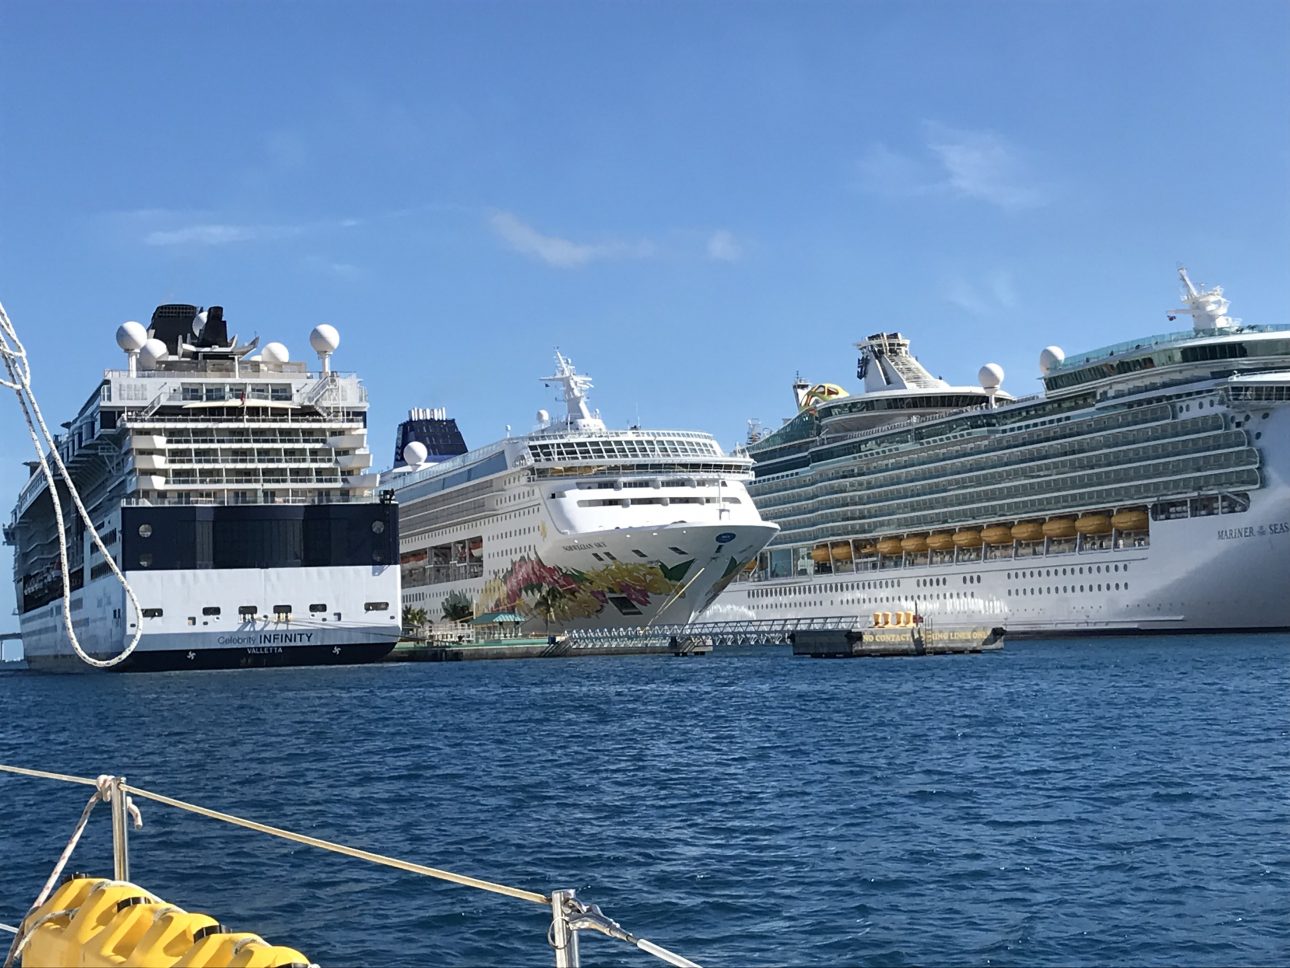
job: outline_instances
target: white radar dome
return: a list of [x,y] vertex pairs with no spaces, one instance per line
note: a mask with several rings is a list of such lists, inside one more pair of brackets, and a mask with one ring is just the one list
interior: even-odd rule
[[418,441],[411,441],[403,449],[402,454],[404,461],[409,465],[416,466],[424,463],[428,455],[428,450],[425,444]]
[[150,338],[144,344],[140,353],[140,361],[145,369],[153,367],[158,362],[166,358],[168,354],[168,349],[165,342],[156,338]]
[[138,352],[148,340],[146,329],[138,321],[127,321],[120,326],[116,332],[116,340],[120,348],[127,352]]
[[985,390],[998,389],[1001,385],[1005,375],[1002,367],[995,363],[989,363],[980,368],[978,376],[980,384]]
[[335,352],[338,348],[340,343],[340,335],[335,327],[324,323],[314,327],[310,334],[309,341],[312,349],[319,354]]
[[544,425],[550,422],[550,415],[548,411],[544,409],[539,409],[536,414],[537,423]]
[[289,353],[287,348],[284,344],[275,341],[269,343],[264,346],[261,352],[261,357],[264,362],[283,364],[289,362]]
[[1039,363],[1041,374],[1045,376],[1049,375],[1051,371],[1063,362],[1065,358],[1065,352],[1058,346],[1048,346],[1041,351]]

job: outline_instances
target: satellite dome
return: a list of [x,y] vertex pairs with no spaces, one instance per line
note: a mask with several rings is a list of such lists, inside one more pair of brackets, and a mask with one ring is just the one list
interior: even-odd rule
[[145,369],[152,367],[168,355],[168,347],[164,341],[156,338],[150,338],[144,343],[140,353],[140,360]]
[[1005,375],[1002,367],[995,363],[989,363],[980,368],[978,376],[980,384],[984,389],[991,390],[997,390],[1001,385]]
[[402,455],[405,462],[409,465],[416,466],[424,463],[428,455],[428,450],[426,446],[419,441],[411,441],[403,448]]
[[544,425],[550,422],[550,413],[545,409],[539,409],[536,414],[537,423]]
[[309,341],[312,348],[315,352],[320,354],[333,352],[339,347],[340,337],[337,329],[329,324],[323,323],[314,327],[310,334]]
[[138,321],[127,321],[120,326],[116,333],[116,340],[119,347],[127,352],[138,352],[148,340],[146,329]]
[[269,343],[264,346],[261,352],[261,356],[264,362],[283,364],[289,362],[289,353],[287,347],[280,342],[275,341]]
[[1049,375],[1051,371],[1062,363],[1065,358],[1065,352],[1058,346],[1048,346],[1041,351],[1039,363],[1041,374],[1045,376]]

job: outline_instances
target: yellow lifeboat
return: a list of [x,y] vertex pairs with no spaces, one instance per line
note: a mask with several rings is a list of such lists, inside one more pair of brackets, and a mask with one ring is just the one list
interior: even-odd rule
[[1134,508],[1120,511],[1112,516],[1111,523],[1116,530],[1125,531],[1135,531],[1146,530],[1149,526],[1148,514],[1143,508]]
[[1092,513],[1079,516],[1075,523],[1075,530],[1082,535],[1096,535],[1109,533],[1112,529],[1111,516],[1105,513]]
[[743,569],[744,572],[752,572],[756,570],[758,563],[756,557],[747,562]]
[[1015,539],[1020,541],[1033,542],[1042,540],[1044,535],[1042,522],[1020,522],[1011,528],[1011,536]]
[[1003,524],[997,524],[985,528],[982,533],[982,537],[986,544],[997,546],[1011,544],[1013,540],[1012,529],[1009,525]]
[[828,563],[831,559],[829,547],[827,544],[815,546],[811,553],[811,557],[814,562],[818,564]]
[[1074,536],[1076,532],[1075,519],[1068,517],[1062,517],[1049,519],[1042,527],[1042,532],[1045,537],[1052,538],[1069,538]]
[[831,546],[831,555],[834,561],[847,561],[851,560],[853,556],[850,541],[834,542]]
[[903,551],[910,553],[921,553],[926,551],[928,547],[927,536],[919,534],[906,536],[900,543]]
[[970,528],[957,531],[953,534],[952,539],[954,545],[959,548],[977,548],[981,546],[982,542],[982,532],[978,529]]
[[954,535],[949,532],[936,532],[928,536],[927,543],[928,547],[934,550],[940,551],[949,550],[954,547]]
[[876,546],[880,554],[887,555],[899,555],[902,551],[902,543],[899,538],[891,537],[880,539]]

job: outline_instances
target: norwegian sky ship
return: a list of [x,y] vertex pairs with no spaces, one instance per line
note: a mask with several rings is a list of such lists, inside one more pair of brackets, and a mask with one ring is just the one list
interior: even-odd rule
[[539,410],[537,429],[471,451],[443,410],[418,410],[400,427],[395,466],[381,484],[396,491],[400,509],[400,556],[405,604],[437,622],[457,610],[475,618],[504,617],[532,633],[686,622],[710,603],[778,529],[762,520],[744,486],[752,472],[749,458],[727,455],[709,434],[691,431],[611,429],[585,403],[591,380],[557,352],[555,374],[543,380],[562,390],[567,413],[559,418]]
[[756,478],[749,488],[762,514],[782,527],[769,546],[720,599],[723,615],[772,618],[912,611],[931,624],[1004,626],[1013,635],[1290,629],[1290,600],[1283,588],[1290,552],[1290,327],[1246,326],[1231,317],[1221,288],[1198,290],[1181,268],[1184,306],[1169,317],[1191,316],[1191,330],[1143,338],[1068,357],[1057,346],[1044,349],[1039,360],[1045,394],[1016,400],[1001,390],[1002,370],[993,363],[981,368],[978,386],[952,386],[933,376],[911,355],[909,341],[897,333],[878,333],[857,344],[863,392],[853,396],[835,384],[796,385],[798,414],[775,431],[749,442]]
[[[392,648],[400,632],[397,507],[378,495],[366,435],[367,397],[358,377],[329,368],[340,338],[333,326],[317,326],[309,337],[321,372],[311,372],[274,341],[252,356],[258,340],[242,346],[229,335],[222,308],[174,304],[158,306],[147,329],[134,321],[120,326],[116,340],[127,355],[127,368],[109,370],[58,440],[58,449],[100,535],[136,594],[142,609],[141,640],[119,669],[191,669],[357,662],[378,659]],[[66,671],[88,669],[75,655],[62,623],[63,593],[57,530],[47,482],[35,462],[3,534],[14,550],[14,577],[25,659],[32,670]],[[72,618],[79,642],[95,658],[115,657],[135,635],[137,617],[122,588],[75,513],[65,515]]]

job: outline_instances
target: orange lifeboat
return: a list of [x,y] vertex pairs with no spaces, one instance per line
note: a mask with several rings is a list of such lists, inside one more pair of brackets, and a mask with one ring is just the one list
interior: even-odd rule
[[1082,535],[1095,535],[1111,533],[1112,527],[1111,517],[1104,513],[1093,513],[1080,516],[1075,523],[1075,530]]
[[921,553],[926,551],[928,547],[927,535],[907,535],[900,543],[902,550],[908,553]]
[[751,572],[755,571],[758,565],[757,559],[753,558],[744,566],[743,571],[747,572]]
[[977,548],[981,546],[982,542],[982,532],[978,529],[970,528],[957,531],[953,534],[952,539],[954,545],[959,548]]
[[818,564],[828,563],[831,559],[830,551],[828,544],[814,546],[810,556],[814,562]]
[[997,524],[985,528],[982,533],[982,537],[986,544],[996,546],[1011,544],[1013,540],[1012,529],[1009,525],[1003,524]]
[[831,555],[834,561],[850,561],[853,556],[850,541],[834,542],[831,546]]
[[1042,522],[1019,522],[1011,528],[1011,536],[1018,541],[1034,542],[1042,540],[1044,535]]
[[954,548],[954,535],[949,532],[937,532],[931,534],[927,540],[927,546],[933,550],[941,551],[948,550]]
[[901,554],[902,550],[900,539],[893,537],[888,537],[880,540],[877,544],[877,549],[881,555],[896,555]]
[[1076,532],[1075,519],[1068,517],[1051,518],[1042,525],[1042,532],[1045,537],[1052,538],[1069,538],[1074,536]]
[[1141,508],[1121,510],[1112,516],[1111,523],[1116,530],[1125,531],[1139,531],[1148,529],[1149,523],[1147,512]]

